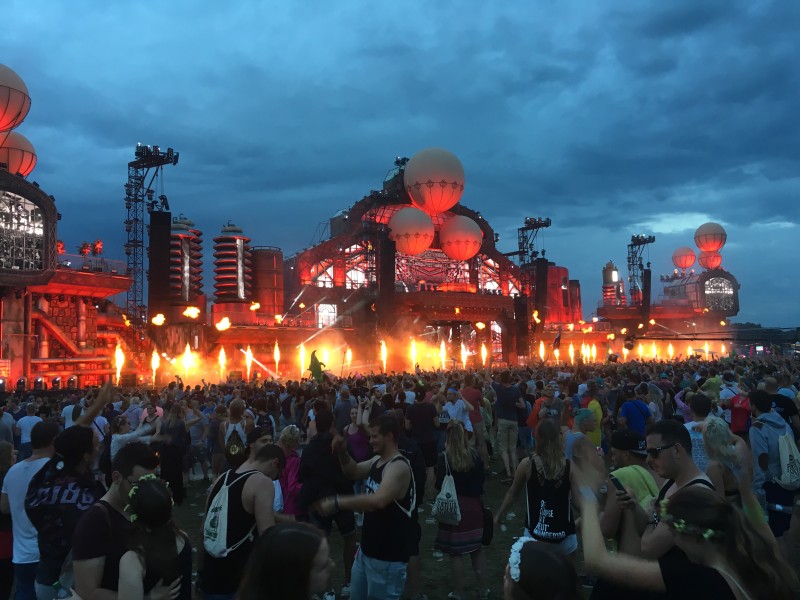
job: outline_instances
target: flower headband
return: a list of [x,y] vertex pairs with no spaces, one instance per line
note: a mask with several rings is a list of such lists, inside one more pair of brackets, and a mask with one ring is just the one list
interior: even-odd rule
[[533,538],[521,537],[512,545],[508,563],[510,575],[513,581],[517,583],[519,582],[520,576],[521,550],[525,543],[532,542]]
[[[134,499],[139,490],[139,485],[141,482],[152,481],[161,481],[159,477],[153,473],[149,473],[140,477],[132,487],[128,495],[129,503],[124,507],[124,511],[130,513],[130,522],[133,523],[138,519],[138,515],[132,509],[130,501]],[[169,483],[164,481],[161,482],[169,488]],[[174,506],[174,499],[172,502]]]
[[661,519],[666,522],[669,526],[677,532],[683,534],[701,536],[704,540],[708,541],[714,538],[723,538],[723,532],[708,528],[704,529],[687,523],[684,519],[676,519],[662,507]]

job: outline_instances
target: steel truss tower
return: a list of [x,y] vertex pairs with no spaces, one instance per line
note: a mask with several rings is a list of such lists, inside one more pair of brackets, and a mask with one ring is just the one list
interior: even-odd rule
[[140,362],[144,359],[144,337],[146,326],[146,308],[144,304],[144,289],[145,279],[144,250],[145,246],[144,237],[146,228],[145,215],[154,211],[169,210],[167,198],[163,194],[155,198],[154,183],[166,165],[176,165],[180,155],[171,148],[164,152],[157,146],[145,146],[137,144],[134,160],[128,163],[128,179],[125,185],[127,217],[124,223],[127,234],[127,242],[125,246],[128,274],[132,279],[132,284],[127,293],[125,311],[131,327],[127,328],[127,343],[135,361]]

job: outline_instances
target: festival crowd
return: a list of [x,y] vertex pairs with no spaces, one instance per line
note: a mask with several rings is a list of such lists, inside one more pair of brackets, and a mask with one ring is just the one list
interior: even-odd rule
[[[800,536],[800,451],[800,360],[781,357],[732,357],[714,361],[696,360],[554,367],[541,364],[517,368],[336,376],[316,370],[308,380],[185,384],[178,378],[162,390],[103,388],[47,394],[15,393],[0,401],[0,599],[187,600],[196,596],[205,600],[427,599],[420,548],[423,526],[435,527],[435,554],[449,564],[447,599],[549,600],[655,598],[755,600],[800,598],[793,554]],[[174,506],[184,503],[188,484],[208,487],[206,506],[192,528],[203,527],[198,548],[176,522]],[[511,548],[499,547],[494,533],[513,528],[517,510],[524,519]],[[502,580],[486,573],[488,553],[507,562]],[[486,501],[487,480],[506,492],[500,504]],[[332,557],[331,536],[336,535],[342,556]],[[342,585],[332,588],[333,573],[340,568]]]

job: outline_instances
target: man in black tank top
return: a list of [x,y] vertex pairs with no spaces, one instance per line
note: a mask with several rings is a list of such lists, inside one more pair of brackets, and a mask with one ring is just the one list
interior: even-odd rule
[[351,480],[366,479],[366,493],[361,495],[339,495],[322,499],[317,506],[318,512],[324,515],[343,510],[364,512],[362,539],[352,570],[351,600],[399,600],[404,589],[409,557],[409,527],[416,500],[414,480],[409,462],[399,451],[398,442],[400,427],[398,421],[389,415],[382,415],[369,426],[370,444],[376,456],[357,465],[347,451],[345,440],[338,435],[331,446],[337,454],[344,474]]
[[646,525],[642,540],[642,555],[646,558],[657,559],[676,549],[673,536],[666,523],[661,522],[660,517],[661,504],[682,488],[693,485],[702,485],[714,489],[713,485],[705,473],[696,466],[692,458],[692,444],[689,432],[683,425],[673,420],[663,420],[649,426],[647,430],[647,463],[656,474],[667,480],[662,487],[651,514],[647,516],[641,508],[637,512],[638,519]]

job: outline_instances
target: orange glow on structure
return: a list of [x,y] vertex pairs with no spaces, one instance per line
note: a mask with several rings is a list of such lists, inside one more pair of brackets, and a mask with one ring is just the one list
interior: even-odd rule
[[160,364],[160,357],[156,349],[154,349],[151,356],[151,360],[150,364],[152,372],[153,380],[153,384],[155,388],[156,376],[157,371]]
[[487,349],[485,343],[481,343],[481,355],[482,365],[486,367],[487,358],[488,354]]
[[225,382],[226,378],[225,376],[227,359],[224,347],[221,347],[219,353],[218,359],[219,371],[219,378],[221,382]]
[[157,326],[162,326],[165,322],[166,321],[165,317],[162,313],[158,313],[158,314],[151,318],[151,323]]
[[386,372],[386,368],[387,358],[388,353],[385,341],[381,339],[380,346],[380,359],[382,364],[382,368],[384,373]]
[[301,381],[306,369],[305,364],[306,358],[305,347],[303,343],[301,343],[299,349],[299,354],[300,376]]
[[115,350],[114,357],[115,355],[116,377],[117,384],[118,386],[121,378],[121,370],[124,365],[125,361],[125,356],[119,344],[117,344]]
[[231,324],[231,323],[228,317],[223,317],[220,321],[215,324],[215,326],[218,331],[224,331],[230,328]]
[[200,308],[193,306],[189,306],[184,310],[182,314],[187,317],[193,319],[197,319],[200,314]]
[[277,376],[279,370],[279,365],[281,356],[279,346],[277,340],[274,345],[273,356],[275,364],[275,371]]

